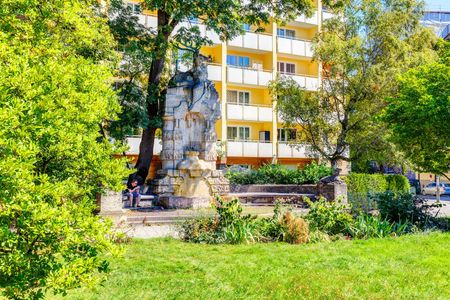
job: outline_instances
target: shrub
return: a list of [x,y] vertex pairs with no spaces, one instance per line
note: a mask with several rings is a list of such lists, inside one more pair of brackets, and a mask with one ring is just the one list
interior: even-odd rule
[[318,230],[330,235],[342,234],[345,233],[345,229],[353,222],[353,218],[347,211],[346,206],[338,202],[329,202],[324,198],[322,198],[317,201],[313,202],[308,199],[305,200],[309,206],[309,211],[305,218],[309,222],[310,228],[314,230]]
[[411,187],[408,180],[405,176],[396,174],[392,175],[386,175],[385,177],[387,184],[387,190],[394,192],[406,193],[409,192],[409,191]]
[[264,165],[258,169],[245,171],[243,172],[231,171],[226,174],[231,183],[238,184],[294,184],[317,183],[321,178],[331,174],[331,168],[324,165],[313,162],[305,167],[303,170],[292,170],[280,165],[268,164]]
[[379,193],[385,192],[389,190],[395,192],[408,192],[410,188],[409,182],[405,176],[401,175],[364,174],[353,173],[343,178],[347,185],[349,202],[351,203],[354,211],[359,211],[367,212],[376,209],[376,202],[373,201],[373,196]]
[[349,224],[346,229],[349,235],[356,239],[381,238],[394,235],[397,236],[404,234],[407,230],[409,225],[412,224],[407,221],[399,223],[392,223],[387,220],[383,220],[377,217],[372,216],[363,214],[358,216],[353,223]]
[[275,205],[274,214],[271,218],[259,218],[249,215],[242,215],[242,208],[238,200],[234,199],[228,202],[224,201],[219,197],[216,198],[217,203],[215,207],[218,215],[214,217],[202,217],[185,221],[180,227],[180,236],[185,241],[197,243],[207,243],[212,244],[223,243],[236,244],[243,243],[284,241],[290,243],[304,243],[309,241],[309,230],[308,225],[303,219],[296,217],[290,212],[284,210],[279,202]]
[[284,230],[285,235],[283,241],[294,244],[307,243],[309,240],[309,227],[307,222],[303,219],[295,216],[290,212],[286,212],[283,216],[282,221],[281,219],[282,226]]
[[377,204],[380,216],[392,222],[402,223],[408,221],[420,227],[429,226],[435,221],[431,213],[431,209],[442,207],[442,204],[437,204],[427,205],[425,199],[419,196],[413,195],[409,193],[395,193],[391,191],[377,194],[373,197]]

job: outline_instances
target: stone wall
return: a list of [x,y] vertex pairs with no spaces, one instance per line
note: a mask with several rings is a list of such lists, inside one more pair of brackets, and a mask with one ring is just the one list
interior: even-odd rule
[[273,185],[269,184],[265,185],[239,185],[233,184],[230,188],[230,193],[234,194],[243,193],[272,193],[293,194],[297,194],[314,195],[317,197],[322,196],[330,201],[334,200],[338,198],[345,203],[347,202],[347,186],[344,184],[316,184],[294,185]]

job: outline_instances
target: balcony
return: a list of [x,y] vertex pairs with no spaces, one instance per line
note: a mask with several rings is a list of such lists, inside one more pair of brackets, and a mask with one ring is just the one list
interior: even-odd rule
[[227,119],[232,120],[254,121],[267,122],[272,122],[273,112],[272,107],[268,105],[243,105],[239,104],[227,103]]
[[313,52],[311,48],[311,42],[309,41],[291,38],[282,37],[278,37],[277,40],[277,52],[292,55],[301,56],[310,58],[313,56]]
[[302,15],[298,16],[295,20],[295,22],[305,24],[310,26],[312,25],[317,26],[319,22],[318,16],[317,12],[314,12],[312,16],[309,18],[308,18],[304,15]]
[[267,86],[272,79],[272,72],[254,69],[236,67],[228,66],[227,69],[227,81],[230,83],[249,85],[262,86]]
[[[129,150],[125,152],[128,155],[138,155],[139,153],[139,147],[141,140],[141,136],[130,136],[126,137],[126,143],[129,147]],[[162,149],[162,141],[159,139],[155,139],[154,144],[154,151],[153,151],[155,155],[159,155]]]
[[227,141],[227,157],[262,157],[271,158],[273,154],[272,153],[272,143],[268,142],[256,141]]
[[317,91],[319,87],[319,78],[315,76],[302,75],[292,74],[286,74],[284,73],[279,75],[289,77],[291,78],[298,83],[300,87],[307,89],[305,90],[313,91]]
[[208,79],[212,81],[221,81],[222,79],[222,72],[221,65],[215,64],[208,64],[207,68],[208,74]]
[[247,32],[243,35],[238,36],[232,40],[228,41],[228,46],[235,47],[245,48],[263,51],[267,51],[272,52],[272,36],[268,34],[255,33],[251,32]]
[[306,148],[305,146],[301,146],[299,147],[296,145],[291,144],[286,142],[278,142],[278,157],[281,158],[304,158],[308,157],[306,153]]
[[[198,23],[181,22],[175,29],[175,31],[182,26],[189,28],[189,26],[198,26],[200,30],[200,32],[203,36],[207,36],[214,44],[220,44],[221,42],[219,37],[214,31],[208,30],[206,29],[206,25]],[[156,29],[157,27],[157,17],[152,15],[139,14],[138,16],[139,22],[142,26],[143,25],[148,28]]]

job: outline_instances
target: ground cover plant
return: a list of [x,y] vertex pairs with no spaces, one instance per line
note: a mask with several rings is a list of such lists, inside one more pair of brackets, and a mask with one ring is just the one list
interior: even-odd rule
[[257,169],[245,171],[227,171],[226,176],[232,184],[313,184],[318,183],[321,178],[331,175],[331,168],[323,164],[317,164],[315,161],[307,165],[302,169],[298,170],[293,170],[277,164],[267,164]]
[[[186,243],[172,239],[133,240],[126,248],[126,253],[122,258],[110,261],[112,271],[108,281],[92,290],[83,289],[70,292],[65,299],[107,299],[287,299],[448,299],[450,268],[450,233],[432,233],[408,235],[395,238],[343,241],[296,245],[283,243],[228,245],[214,245]],[[62,297],[55,298],[51,294],[49,299],[63,299]]]

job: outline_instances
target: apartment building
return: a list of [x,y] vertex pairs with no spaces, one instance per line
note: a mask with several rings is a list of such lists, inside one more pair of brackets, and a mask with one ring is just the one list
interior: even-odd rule
[[[292,147],[291,141],[295,136],[297,128],[285,128],[275,109],[275,105],[269,93],[268,83],[278,75],[290,77],[308,90],[316,90],[320,83],[320,64],[312,61],[311,40],[320,29],[323,18],[328,16],[322,10],[320,0],[316,0],[316,12],[309,18],[301,16],[283,26],[279,26],[273,22],[267,25],[263,33],[255,33],[252,26],[244,25],[245,34],[223,43],[214,32],[206,30],[205,26],[192,20],[182,25],[190,27],[193,22],[207,36],[213,41],[213,45],[201,48],[201,54],[209,57],[211,62],[208,66],[208,78],[214,82],[221,101],[222,117],[217,123],[216,131],[221,146],[225,148],[227,165],[237,165],[241,167],[256,167],[268,162],[275,162],[293,168],[300,167],[312,160],[303,147]],[[130,3],[131,8],[139,15],[140,22],[146,26],[156,27],[156,16],[149,12],[141,11],[138,2]],[[128,155],[135,157],[138,153],[140,137],[128,137],[130,148]],[[155,145],[154,153],[158,154],[161,149],[159,140]],[[159,161],[156,156],[155,165]]]

